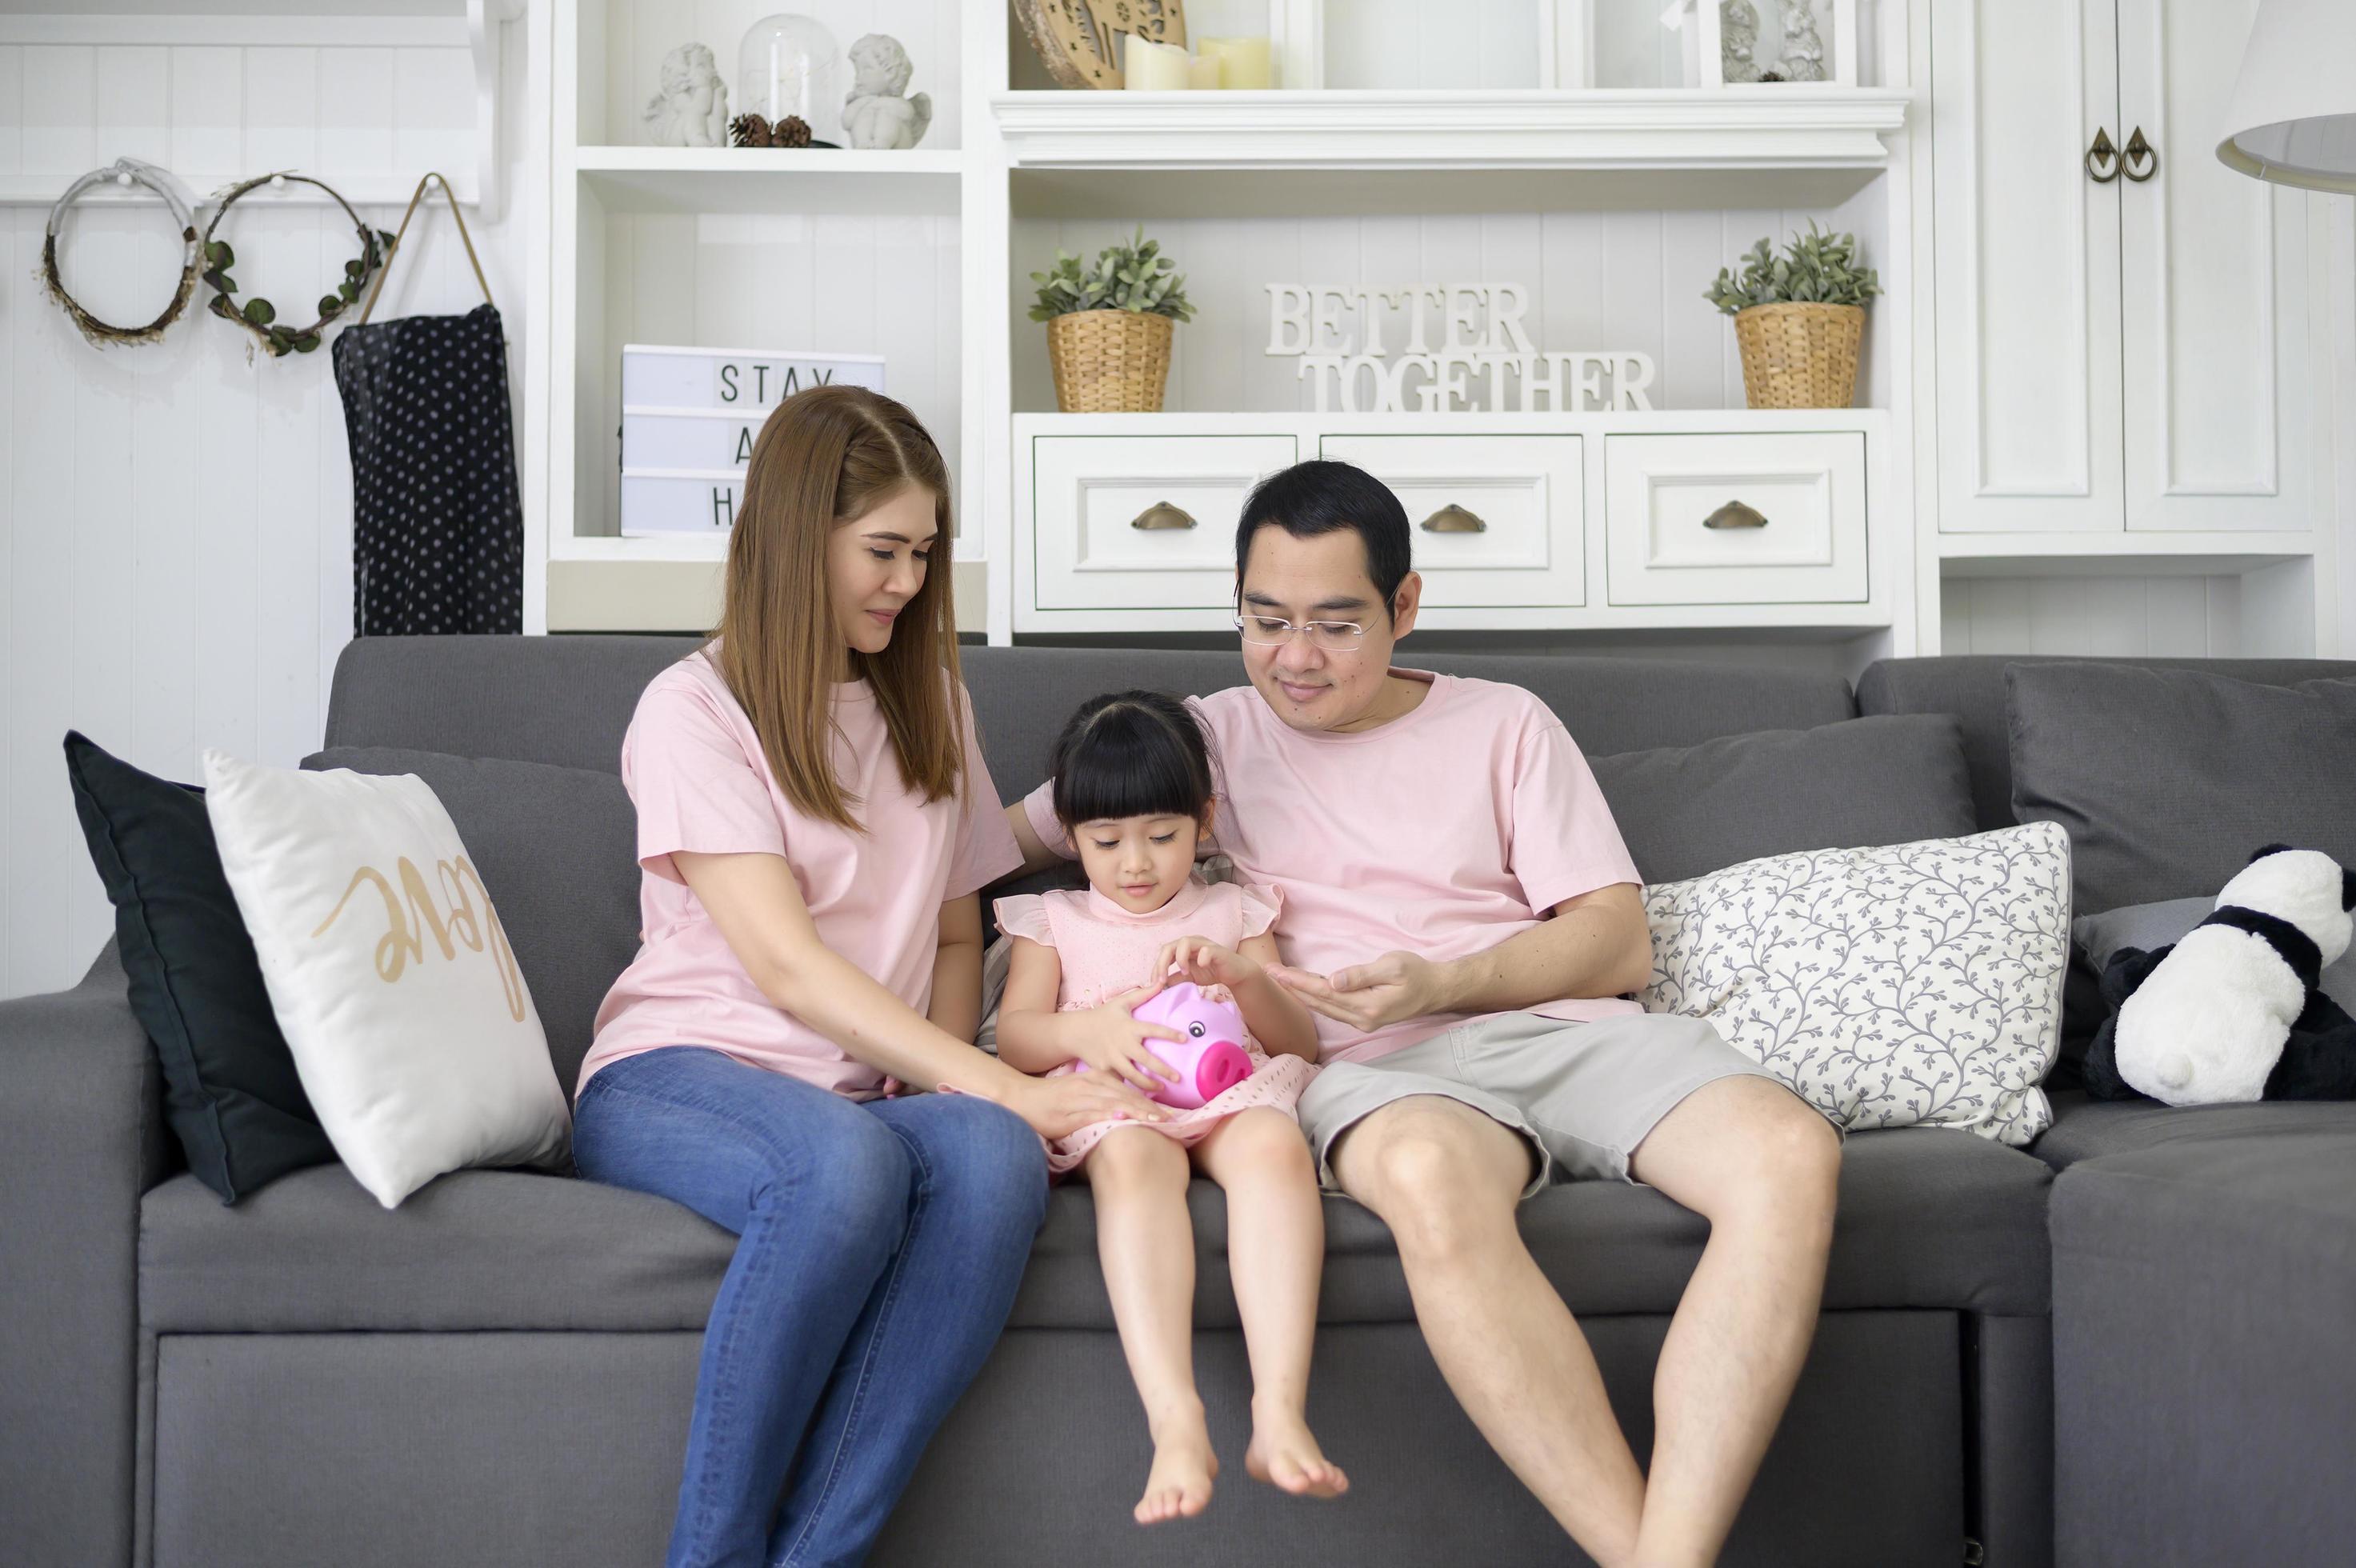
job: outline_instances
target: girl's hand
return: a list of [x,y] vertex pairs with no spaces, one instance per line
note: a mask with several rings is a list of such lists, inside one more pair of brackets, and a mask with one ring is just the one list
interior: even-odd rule
[[1166,1026],[1138,1021],[1130,1011],[1160,990],[1159,986],[1141,986],[1076,1015],[1073,1045],[1076,1058],[1094,1068],[1111,1074],[1146,1094],[1181,1078],[1177,1069],[1153,1053],[1150,1043],[1157,1040],[1183,1041],[1183,1034]]
[[1241,954],[1206,939],[1187,937],[1165,944],[1156,963],[1155,975],[1166,984],[1169,978],[1182,979],[1200,986],[1220,985],[1233,991],[1262,972],[1261,966]]
[[1169,1112],[1105,1072],[1025,1079],[1006,1105],[1044,1138],[1060,1138],[1097,1122],[1122,1119],[1142,1122],[1166,1121]]

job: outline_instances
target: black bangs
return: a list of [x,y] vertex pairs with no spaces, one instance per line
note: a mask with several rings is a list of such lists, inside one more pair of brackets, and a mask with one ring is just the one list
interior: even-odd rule
[[1058,737],[1050,759],[1055,815],[1068,828],[1090,822],[1141,816],[1184,816],[1201,822],[1209,811],[1215,786],[1208,746],[1193,714],[1177,699],[1160,693],[1135,691],[1096,696],[1081,705]]

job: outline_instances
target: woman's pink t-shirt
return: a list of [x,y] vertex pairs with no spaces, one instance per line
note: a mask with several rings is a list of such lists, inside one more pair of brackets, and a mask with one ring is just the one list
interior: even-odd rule
[[[1441,961],[1483,951],[1535,926],[1563,900],[1640,877],[1585,759],[1560,721],[1534,693],[1509,684],[1396,669],[1391,673],[1431,685],[1417,708],[1379,727],[1337,735],[1290,728],[1248,684],[1186,701],[1212,739],[1222,778],[1215,839],[1244,881],[1277,888],[1286,910],[1277,944],[1287,964],[1324,974],[1400,950]],[[1371,1060],[1466,1020],[1467,1015],[1437,1015],[1402,1022],[1365,1035],[1316,1015],[1322,1060]],[[1641,1010],[1624,998],[1564,998],[1528,1009],[1546,1016],[1582,1022]],[[1070,855],[1069,842],[1052,814],[1052,780],[1025,799],[1026,814],[1044,843]]]
[[578,1085],[612,1061],[669,1045],[700,1045],[861,1101],[881,1094],[884,1079],[762,993],[670,859],[674,852],[775,854],[786,859],[822,941],[920,1014],[929,1006],[941,906],[1020,867],[1021,854],[1004,818],[964,700],[964,768],[960,794],[928,802],[905,784],[873,690],[864,682],[837,685],[833,701],[836,774],[867,830],[863,834],[801,814],[777,787],[752,724],[709,659],[701,651],[663,671],[642,694],[623,743],[620,773],[637,808],[642,921],[640,951],[604,999]]

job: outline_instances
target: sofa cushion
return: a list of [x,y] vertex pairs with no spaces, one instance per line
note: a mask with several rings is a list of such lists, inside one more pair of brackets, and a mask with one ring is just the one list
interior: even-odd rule
[[2029,1151],[2059,1171],[2083,1161],[2177,1145],[2191,1148],[2230,1140],[2340,1131],[2356,1135],[2356,1101],[2269,1101],[2174,1108],[2148,1101],[2094,1101],[2080,1090],[2061,1090],[2051,1093],[2054,1122]]
[[[701,1328],[734,1250],[734,1236],[672,1202],[614,1187],[528,1172],[462,1171],[430,1183],[395,1211],[381,1210],[338,1165],[296,1173],[229,1211],[184,1174],[153,1189],[142,1202],[139,1254],[142,1325],[151,1332]],[[2026,1155],[1957,1131],[1914,1129],[1853,1135],[1846,1145],[1827,1308],[1919,1308],[2035,1316],[2047,1310],[2046,1166]],[[1604,1181],[1553,1186],[1521,1208],[1521,1227],[1543,1269],[1577,1313],[1664,1313],[1675,1307],[1708,1236],[1705,1223],[1653,1189]],[[1093,1202],[1084,1187],[1057,1187],[1011,1320],[1014,1327],[1114,1327],[1097,1256]],[[1325,1199],[1328,1255],[1319,1316],[1326,1322],[1409,1322],[1413,1314],[1387,1227],[1353,1200]],[[1199,1257],[1195,1321],[1204,1327],[1238,1326],[1226,1262],[1226,1202],[1215,1187],[1198,1179],[1189,1194]]]
[[[2051,1174],[2028,1155],[1961,1131],[1925,1127],[1852,1133],[1844,1145],[1836,1232],[1825,1294],[1826,1309],[1916,1308],[2036,1316],[2047,1311],[2049,1273],[2043,1214]],[[1552,1185],[1520,1206],[1520,1228],[1538,1264],[1572,1310],[1582,1315],[1669,1312],[1679,1300],[1708,1234],[1706,1222],[1652,1188],[1601,1180]],[[1016,1318],[1112,1327],[1096,1257],[1093,1210],[1086,1191],[1066,1187],[1055,1193],[1017,1306]],[[1327,1257],[1319,1313],[1323,1322],[1407,1321],[1413,1312],[1387,1226],[1349,1199],[1327,1201]],[[1237,1325],[1225,1263],[1226,1208],[1216,1190],[1198,1180],[1190,1194],[1200,1253],[1195,1321],[1226,1327]]]
[[[2356,1450],[2356,1357],[2349,1351],[2356,1296],[2356,1119],[2225,1131],[2225,1122],[2193,1111],[2202,1132],[2076,1164],[2056,1179],[2051,1208],[2058,1561],[2079,1563],[2345,1563],[2356,1525],[2356,1490],[2347,1486],[2350,1455]],[[2338,1107],[2241,1107],[2237,1110],[2352,1110]]]
[[[2127,948],[2149,951],[2179,942],[2215,909],[2216,898],[2205,896],[2123,907],[2080,918],[2073,924],[2073,939],[2092,972],[2099,977],[2115,953]],[[2339,961],[2323,968],[2317,989],[2356,1015],[2356,946],[2352,946]]]
[[464,1170],[431,1181],[393,1211],[380,1208],[340,1164],[297,1172],[229,1210],[209,1200],[188,1176],[175,1176],[142,1199],[139,1246],[141,1325],[150,1332],[234,1332],[701,1329],[734,1248],[734,1236],[669,1200],[578,1178],[525,1171]]
[[[327,746],[397,747],[618,771],[619,745],[641,692],[659,671],[695,650],[693,638],[585,635],[552,638],[432,636],[355,639],[338,657],[327,726]],[[1406,660],[1419,668],[1523,684],[1551,706],[1590,756],[1678,745],[1762,728],[1806,728],[1856,716],[1847,682],[1834,672],[1764,665],[1544,655],[1422,653],[1411,644]],[[1242,682],[1244,671],[1236,650],[965,646],[960,657],[986,755],[998,787],[1010,800],[1041,782],[1052,737],[1082,699],[1105,691],[1141,686],[1200,695]]]
[[2079,914],[2215,892],[2264,844],[2283,842],[2356,861],[2356,680],[2309,681],[2291,689],[2236,680],[2203,671],[2169,671],[2089,662],[2067,665],[2017,665],[2007,670],[2014,813],[2020,821],[2058,821],[2072,836]]
[[1649,884],[1686,879],[1762,856],[1829,848],[1867,847],[1969,834],[1976,819],[1957,723],[1951,715],[1908,714],[1848,720],[1804,730],[1768,730],[1713,739],[1693,746],[1590,757],[1590,767],[1640,872]]
[[130,1005],[149,1038],[166,1085],[164,1112],[194,1174],[224,1202],[234,1201],[284,1174],[337,1157],[301,1084],[291,1049],[273,1010],[255,950],[226,876],[201,788],[157,779],[115,757],[75,731],[67,733],[64,748],[73,799],[93,862],[116,911],[117,944]]
[[[1858,680],[1857,701],[1861,714],[1944,713],[1959,718],[1980,828],[1990,829],[2013,823],[2005,670],[2014,664],[2073,663],[2077,660],[1987,655],[1886,659],[1870,665]],[[2308,660],[2110,660],[2136,668],[2201,670],[2248,682],[2283,686],[2319,678],[2356,678],[2356,662]]]
[[1955,1127],[2024,1147],[2051,1122],[2041,1087],[2059,1037],[2062,975],[2068,957],[2069,857],[2066,838],[2055,824],[2034,823],[1950,839],[1769,856],[1687,881],[1646,886],[1643,898],[1652,937],[1653,973],[1636,998],[1647,1011],[1700,1018],[1845,1129],[1866,1130],[1928,1124]]
[[304,759],[305,768],[347,768],[369,774],[415,774],[432,787],[463,838],[496,908],[541,1019],[559,1084],[572,1086],[592,1039],[594,1014],[614,981],[637,955],[640,929],[635,811],[617,773],[391,748],[336,747]]

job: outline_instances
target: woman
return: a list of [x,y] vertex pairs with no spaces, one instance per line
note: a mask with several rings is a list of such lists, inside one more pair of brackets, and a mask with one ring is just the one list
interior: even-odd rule
[[982,1363],[1006,1319],[1044,1202],[1042,1140],[1117,1114],[1159,1120],[1162,1110],[1107,1075],[1034,1079],[971,1047],[980,1011],[980,887],[1020,862],[976,741],[960,681],[948,577],[928,566],[949,544],[948,480],[937,447],[904,406],[862,389],[827,386],[781,403],[756,439],[727,564],[723,618],[712,642],[656,677],[639,701],[622,749],[622,772],[637,811],[643,948],[603,1004],[575,1103],[575,1158],[584,1176],[674,1198],[741,1238],[709,1317],[669,1561],[674,1564],[852,1563],[866,1554],[935,1427]]

